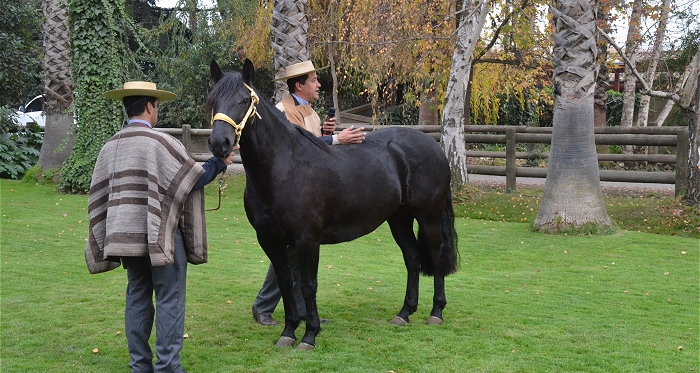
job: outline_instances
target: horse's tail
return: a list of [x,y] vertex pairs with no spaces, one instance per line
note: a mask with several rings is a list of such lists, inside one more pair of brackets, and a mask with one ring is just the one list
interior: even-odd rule
[[445,207],[441,219],[441,226],[442,242],[439,255],[438,263],[432,263],[433,261],[426,257],[428,253],[423,253],[421,271],[425,275],[431,276],[435,275],[446,276],[450,274],[455,273],[458,268],[459,259],[458,244],[458,238],[455,227],[454,220],[454,213],[451,193],[451,189],[446,199]]

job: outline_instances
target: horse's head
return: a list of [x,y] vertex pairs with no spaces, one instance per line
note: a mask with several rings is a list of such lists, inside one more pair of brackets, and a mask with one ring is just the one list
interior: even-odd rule
[[206,107],[208,112],[212,112],[212,131],[208,143],[209,150],[217,157],[224,158],[228,156],[235,145],[239,142],[243,129],[247,123],[253,120],[253,116],[257,115],[256,108],[258,97],[251,87],[254,76],[254,68],[252,63],[246,58],[242,73],[223,73],[215,61],[211,61],[210,72],[214,85],[208,97]]

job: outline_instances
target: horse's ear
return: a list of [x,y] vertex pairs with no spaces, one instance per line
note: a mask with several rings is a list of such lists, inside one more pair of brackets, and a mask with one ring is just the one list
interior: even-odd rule
[[242,73],[243,78],[245,83],[251,86],[254,80],[254,68],[253,64],[250,60],[246,58],[244,62]]
[[210,74],[213,82],[215,83],[219,81],[222,77],[223,76],[223,72],[222,71],[218,65],[215,60],[212,60],[210,66]]

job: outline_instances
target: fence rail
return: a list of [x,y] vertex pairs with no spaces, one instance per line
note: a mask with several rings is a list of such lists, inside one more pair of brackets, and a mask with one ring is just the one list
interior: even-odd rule
[[[688,127],[594,127],[595,145],[635,145],[676,147],[676,155],[668,154],[598,154],[598,162],[645,161],[655,163],[675,164],[675,172],[600,170],[600,181],[655,183],[675,184],[675,192],[677,196],[687,191],[689,136]],[[465,125],[465,143],[505,144],[506,151],[467,151],[467,157],[490,158],[494,159],[505,158],[506,166],[468,165],[468,173],[506,176],[506,191],[516,190],[516,177],[531,177],[546,178],[548,168],[534,167],[517,167],[516,159],[549,159],[549,152],[516,152],[516,144],[551,144],[552,134],[552,127],[500,126]],[[188,125],[184,125],[180,128],[161,128],[156,130],[176,136],[180,140],[196,161],[204,161],[212,156],[205,147],[206,139],[211,133],[211,129],[193,129]],[[439,141],[442,128],[438,125],[419,125],[410,127],[423,131]],[[367,132],[396,126],[382,126],[361,124]],[[345,123],[337,127],[338,132],[351,124]],[[236,156],[235,162],[240,163],[240,157]]]

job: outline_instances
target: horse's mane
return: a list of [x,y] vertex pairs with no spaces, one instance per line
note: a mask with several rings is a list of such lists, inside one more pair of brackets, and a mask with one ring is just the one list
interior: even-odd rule
[[[269,114],[276,118],[274,119],[288,127],[328,153],[330,154],[328,144],[305,129],[298,126],[290,122],[287,118],[285,114],[272,104],[270,99],[251,86],[260,99],[259,106],[262,105]],[[208,96],[205,106],[205,112],[211,114],[214,102],[218,99],[231,94],[237,90],[243,88],[243,81],[241,73],[224,73],[221,79],[213,87]],[[256,117],[254,120],[258,120]]]

